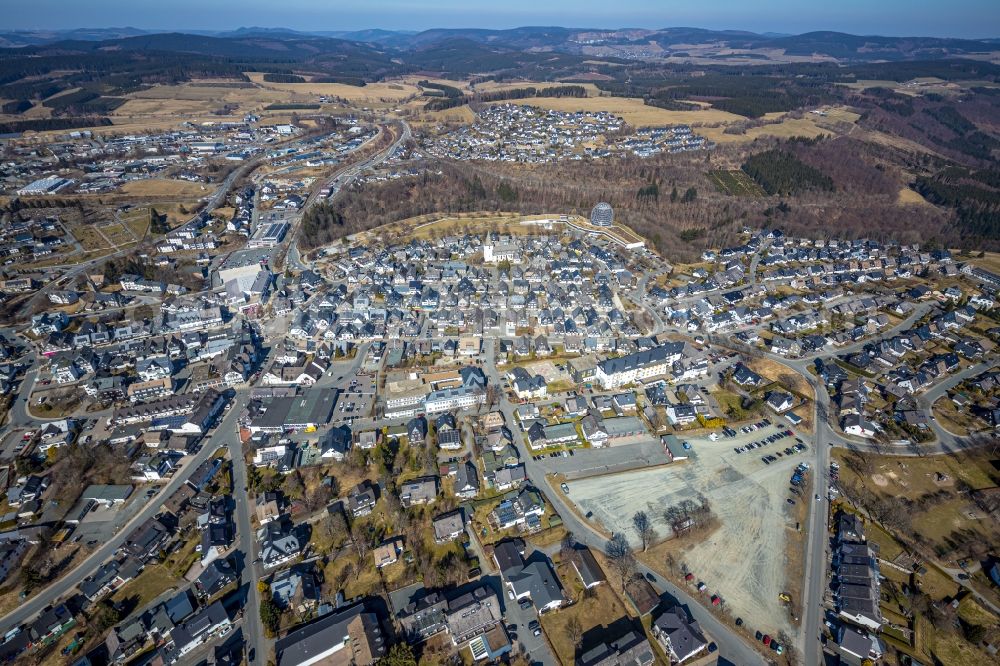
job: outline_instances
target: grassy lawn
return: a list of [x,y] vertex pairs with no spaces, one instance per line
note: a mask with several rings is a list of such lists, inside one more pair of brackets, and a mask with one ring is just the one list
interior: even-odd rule
[[972,587],[983,596],[997,606],[1000,606],[1000,594],[998,594],[996,587],[984,571],[980,570],[973,573],[970,582]]
[[[551,613],[542,616],[541,623],[546,635],[563,664],[573,664],[576,650],[569,636],[567,628],[572,618],[576,618],[585,634],[596,627],[606,627],[627,615],[626,608],[612,589],[609,582],[597,586],[594,596],[582,598],[579,602]],[[607,636],[609,640],[618,636]]]
[[989,627],[995,626],[998,620],[997,616],[982,606],[972,596],[966,596],[960,603],[958,611],[959,617],[964,621],[973,625]]
[[843,480],[861,483],[871,491],[886,497],[902,497],[914,502],[909,513],[914,536],[919,535],[927,551],[949,563],[958,556],[952,544],[978,539],[985,543],[996,543],[1000,538],[1000,526],[979,511],[964,493],[959,492],[964,484],[972,489],[984,489],[996,487],[996,476],[988,451],[980,450],[946,456],[938,456],[919,458],[904,458],[866,454],[864,460],[871,464],[869,476],[864,466],[859,466],[851,453],[836,450],[834,457],[842,464],[841,473]]
[[531,543],[540,548],[561,542],[567,531],[561,524],[556,526],[545,529],[529,537]]
[[[346,576],[344,583],[344,592],[347,599],[379,591],[380,581],[370,553],[365,559],[359,563],[358,556],[352,551],[349,555],[345,552],[327,565],[324,571],[324,578],[328,581],[337,580],[338,576]],[[349,572],[343,571],[350,566]]]
[[146,567],[140,575],[120,588],[110,598],[117,603],[133,597],[137,597],[136,608],[141,608],[166,591],[176,586],[182,580],[173,574],[168,568],[162,565],[154,564]]
[[997,664],[996,659],[971,645],[956,634],[939,632],[928,635],[928,643],[929,651],[942,666],[965,666],[973,664]]
[[933,404],[933,416],[945,430],[959,436],[966,436],[972,432],[983,429],[984,424],[965,412],[959,410],[948,396],[942,396]]
[[741,397],[735,393],[721,389],[712,393],[712,394],[718,402],[721,410],[724,417],[731,412],[736,413],[740,413],[741,409]]
[[926,565],[927,571],[925,574],[916,576],[916,582],[919,588],[935,600],[939,600],[955,595],[959,588],[958,585],[942,572],[934,566]]
[[143,180],[131,181],[122,185],[120,191],[129,195],[139,197],[156,197],[196,199],[211,193],[213,187],[207,184],[178,180],[152,178]]
[[467,227],[474,233],[484,233],[488,230],[511,234],[531,234],[540,233],[540,227],[519,224],[523,220],[538,219],[546,216],[522,216],[516,213],[463,213],[452,216],[444,217],[437,215],[423,215],[389,225],[382,230],[403,234],[408,238],[429,240],[437,235],[446,235],[458,232]]
[[201,535],[195,530],[193,536],[168,556],[164,564],[176,577],[181,578],[200,556],[196,549],[201,542]]
[[92,250],[104,250],[108,248],[107,242],[92,225],[75,225],[69,229],[72,234],[84,249],[85,251]]
[[[798,610],[806,603],[803,597],[802,584],[804,577],[804,566],[806,550],[806,532],[802,530],[789,530],[786,535],[785,548],[785,556],[786,568],[784,592],[788,594],[792,601],[784,607],[789,611],[790,622],[797,627],[800,622],[801,614]],[[797,502],[795,508],[795,520],[804,526],[808,516],[808,506],[806,502]],[[813,478],[808,477],[802,490],[807,498],[812,491]]]
[[775,360],[764,358],[752,359],[746,365],[765,378],[782,384],[794,392],[811,399],[816,399],[812,388],[803,377],[789,367]]

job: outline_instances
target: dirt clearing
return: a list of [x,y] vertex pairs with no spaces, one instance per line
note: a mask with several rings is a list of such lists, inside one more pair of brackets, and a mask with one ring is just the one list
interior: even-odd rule
[[214,186],[180,180],[160,179],[148,179],[127,182],[120,187],[120,191],[131,196],[154,197],[169,197],[186,199],[199,198],[211,194]]

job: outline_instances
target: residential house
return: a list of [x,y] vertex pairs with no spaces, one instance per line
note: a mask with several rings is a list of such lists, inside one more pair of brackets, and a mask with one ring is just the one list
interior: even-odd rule
[[708,643],[697,621],[690,619],[685,609],[681,605],[676,605],[664,611],[652,624],[651,631],[654,637],[669,657],[671,664],[679,664],[692,658],[708,648]]
[[580,579],[586,589],[591,589],[607,581],[604,573],[591,551],[585,546],[577,544],[573,551],[571,561],[573,567]]
[[454,494],[458,497],[469,499],[474,497],[480,493],[480,481],[476,465],[469,460],[458,466],[457,474],[454,486]]
[[433,502],[436,498],[438,491],[438,478],[435,476],[427,476],[412,479],[402,484],[399,491],[401,504],[407,508],[413,506],[425,504]]
[[376,568],[380,569],[385,566],[393,564],[398,561],[398,555],[403,551],[403,540],[400,538],[391,538],[372,550]]
[[464,531],[464,518],[461,508],[457,510],[435,517],[432,522],[436,543],[442,543],[451,541],[459,537]]
[[494,559],[506,585],[517,601],[529,596],[540,613],[560,607],[564,601],[561,587],[548,559],[539,551],[535,551],[527,561],[523,558],[524,544],[522,540],[509,540],[498,543],[494,548]]
[[295,528],[289,519],[281,519],[270,522],[258,529],[257,534],[257,539],[260,545],[260,559],[265,569],[273,568],[289,561],[298,556],[302,549],[302,544]]
[[655,657],[652,649],[643,632],[633,629],[616,640],[602,643],[579,655],[576,660],[577,666],[649,666],[655,662]]
[[370,514],[373,510],[376,504],[378,494],[375,486],[369,480],[365,480],[357,485],[351,492],[348,497],[348,506],[352,516],[358,518]]

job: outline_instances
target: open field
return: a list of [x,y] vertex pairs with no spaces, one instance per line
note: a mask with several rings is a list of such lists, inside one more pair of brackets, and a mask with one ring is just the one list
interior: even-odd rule
[[720,192],[736,196],[762,197],[766,195],[759,185],[744,172],[740,170],[714,170],[707,173],[708,177]]
[[730,123],[745,120],[742,116],[713,109],[673,111],[646,105],[638,98],[605,97],[565,98],[534,97],[511,101],[512,103],[568,112],[581,111],[592,112],[605,111],[621,117],[629,124],[637,127],[646,126],[682,124]]
[[[734,143],[752,141],[760,137],[776,137],[780,138],[799,137],[813,138],[822,134],[830,134],[831,130],[820,127],[813,118],[802,118],[800,119],[788,119],[776,124],[767,124],[762,126],[749,128],[744,134],[725,134],[725,126],[705,127],[697,129],[697,133],[717,143]],[[741,117],[736,117],[740,120],[746,120]],[[725,113],[719,111],[715,113]]]
[[972,263],[977,266],[996,272],[1000,272],[1000,253],[990,252],[986,252],[984,257],[977,257],[972,259]]
[[901,137],[882,132],[870,130],[857,126],[852,133],[852,137],[865,141],[913,152],[937,156],[944,158],[941,154],[926,146],[920,143]]
[[461,213],[453,216],[441,217],[436,214],[425,215],[403,220],[379,227],[376,231],[380,235],[387,233],[399,233],[408,238],[426,239],[436,235],[445,235],[460,232],[467,227],[473,233],[484,233],[489,230],[512,234],[525,234],[544,233],[544,228],[540,226],[519,224],[523,220],[539,219],[554,216],[525,216],[515,213],[482,213]]
[[748,361],[747,366],[768,380],[781,383],[787,388],[810,399],[815,399],[814,390],[802,376],[787,366],[775,360],[764,358],[755,358]]
[[143,238],[149,230],[151,220],[150,215],[150,209],[147,207],[137,207],[119,214],[119,219],[132,233],[137,238]]
[[[468,80],[455,80],[437,77],[414,75],[408,75],[386,79],[384,83],[399,84],[414,87],[420,90],[419,82],[424,81],[435,84],[444,85],[456,88],[465,93],[471,93],[472,91]],[[480,85],[486,85],[495,82],[487,82]]]
[[423,109],[424,104],[424,100],[415,100],[407,106],[417,115],[412,118],[410,122],[421,123],[463,123],[470,124],[474,122],[476,117],[469,105],[464,105],[450,109],[435,111],[427,111]]
[[862,115],[846,107],[831,107],[823,107],[820,109],[825,115],[819,117],[829,121],[855,123],[860,119]]
[[509,90],[530,87],[538,89],[571,85],[585,88],[588,97],[597,97],[602,95],[602,91],[595,85],[591,83],[565,83],[557,81],[523,81],[505,82],[487,81],[487,82],[476,84],[475,88],[476,92],[489,92]]
[[118,246],[126,244],[133,243],[137,240],[124,225],[116,223],[106,225],[101,228],[101,232],[113,245]]
[[882,497],[899,498],[906,502],[909,526],[907,532],[931,554],[949,565],[962,556],[955,544],[990,544],[1000,542],[1000,528],[990,515],[983,512],[967,494],[958,491],[966,487],[972,490],[995,488],[997,473],[988,449],[945,456],[906,458],[868,454],[861,461],[852,454],[838,450],[833,455],[841,464],[842,484],[858,483]]
[[[592,596],[583,598],[577,603],[554,612],[541,615],[541,625],[556,654],[561,656],[563,664],[573,664],[576,648],[570,639],[567,627],[573,617],[578,621],[584,634],[596,641],[602,627],[606,628],[627,615],[626,608],[611,587],[614,583],[609,579],[608,583],[599,585]],[[567,576],[576,576],[571,568],[566,568]],[[618,636],[607,636],[612,640]]]
[[316,96],[321,95],[338,97],[353,102],[368,102],[399,101],[414,95],[422,94],[420,88],[414,84],[402,82],[385,82],[371,83],[362,87],[336,83],[275,83],[263,81],[264,73],[247,73],[252,81],[267,90],[289,92]]
[[128,101],[112,113],[112,119],[142,116],[167,118],[172,115],[185,116],[209,114],[227,104],[237,106],[241,113],[253,109],[260,109],[269,104],[314,101],[308,95],[294,96],[282,91],[270,90],[256,86],[237,88],[202,85],[190,83],[173,85],[160,85],[128,94]]
[[160,197],[169,198],[196,199],[211,194],[213,190],[209,185],[180,180],[162,179],[146,179],[127,182],[119,188],[122,193],[138,197]]
[[166,591],[174,587],[181,581],[164,566],[158,564],[154,564],[146,567],[139,576],[115,591],[111,598],[116,602],[121,602],[135,597],[135,607],[141,608]]
[[[862,90],[870,88],[886,88],[894,90],[902,87],[899,81],[885,80],[858,80],[852,83],[839,83],[837,84],[855,90]],[[912,90],[907,94],[915,94]],[[898,91],[903,93],[903,90]]]
[[72,235],[78,241],[85,251],[108,249],[109,245],[107,239],[100,233],[94,225],[73,225],[69,230]]
[[923,198],[920,194],[908,187],[905,187],[900,189],[898,196],[898,203],[901,205],[907,205],[911,204],[920,205],[932,205]]
[[[777,595],[788,589],[786,577],[793,563],[785,561],[789,530],[795,530],[795,509],[785,504],[787,481],[797,461],[796,457],[783,458],[780,462],[765,467],[759,456],[735,454],[732,449],[751,436],[723,441],[693,440],[693,458],[688,461],[659,468],[568,481],[571,500],[584,512],[593,512],[593,519],[609,531],[626,533],[635,548],[640,544],[631,523],[635,511],[646,510],[659,537],[669,536],[670,530],[663,517],[663,510],[686,499],[697,501],[699,494],[706,495],[720,526],[700,542],[692,539],[675,558],[678,565],[685,563],[696,576],[708,584],[711,592],[721,594],[734,615],[768,618],[770,631],[793,630],[787,614]],[[667,577],[670,573],[662,555],[656,556],[658,546],[653,546],[648,559],[640,555],[650,566]]]

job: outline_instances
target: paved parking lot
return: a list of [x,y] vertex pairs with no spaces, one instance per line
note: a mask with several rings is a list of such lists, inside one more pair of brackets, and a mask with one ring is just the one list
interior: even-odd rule
[[546,453],[539,462],[549,473],[560,473],[571,479],[610,473],[667,464],[669,460],[659,442],[648,438],[644,441],[633,444],[625,444],[607,448],[574,449],[572,457],[551,457]]
[[529,363],[523,366],[529,373],[543,376],[548,384],[559,381],[572,381],[572,378],[565,369],[564,362],[558,362],[562,369],[556,368],[557,362],[549,360],[542,360]]
[[374,402],[374,395],[362,393],[342,393],[338,398],[337,403],[334,409],[333,419],[336,421],[351,417],[356,418],[362,418],[371,416]]
[[[76,527],[70,538],[74,539],[80,536],[80,541],[102,543],[111,539],[121,527],[133,518],[146,504],[150,499],[147,493],[147,487],[139,485],[123,506],[109,509],[101,508],[94,512],[88,514]],[[156,486],[149,486],[149,488],[156,488]]]
[[[754,432],[712,442],[706,439],[690,439],[694,454],[691,459],[663,467],[571,480],[569,497],[584,513],[593,512],[593,518],[610,531],[625,533],[637,547],[638,538],[631,523],[635,511],[646,510],[660,538],[669,535],[670,529],[663,517],[663,509],[687,499],[696,499],[699,493],[707,496],[721,525],[707,540],[691,545],[682,558],[696,575],[708,584],[711,592],[720,594],[735,615],[751,618],[771,631],[792,630],[777,595],[785,589],[784,553],[787,534],[796,527],[787,501],[791,471],[805,456],[784,456],[768,466],[761,461],[761,456],[781,451],[796,440],[789,438],[738,455],[732,449],[776,432],[775,426]],[[613,455],[621,455],[622,448],[608,450]]]

